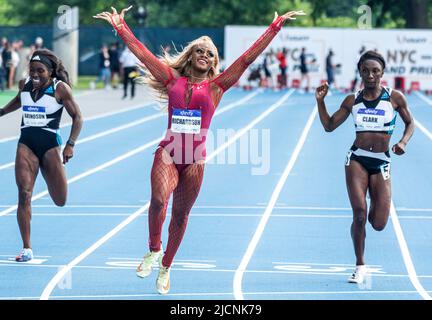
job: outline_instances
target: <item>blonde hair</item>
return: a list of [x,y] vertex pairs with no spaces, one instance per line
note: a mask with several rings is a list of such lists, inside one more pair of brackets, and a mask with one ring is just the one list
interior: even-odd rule
[[[164,51],[162,56],[158,58],[170,68],[174,69],[182,76],[190,77],[192,69],[190,58],[195,47],[203,43],[209,44],[212,48],[215,54],[214,64],[210,69],[207,76],[210,80],[216,77],[220,73],[219,58],[217,48],[209,36],[203,36],[189,43],[181,52],[171,55],[166,51]],[[168,91],[164,83],[157,80],[144,65],[140,65],[141,70],[143,71],[144,75],[136,78],[135,81],[138,83],[148,85],[154,92],[159,103],[162,104],[161,110],[166,111],[168,98]]]

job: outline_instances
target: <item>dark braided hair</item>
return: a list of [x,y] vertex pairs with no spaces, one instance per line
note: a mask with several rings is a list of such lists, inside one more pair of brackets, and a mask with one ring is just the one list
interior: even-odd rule
[[71,85],[68,72],[65,69],[61,60],[51,51],[47,49],[39,49],[34,52],[32,56],[33,57],[37,55],[41,55],[49,59],[51,62],[53,66],[52,73],[52,77],[62,81],[66,83],[71,87]]
[[361,70],[360,70],[363,63],[367,60],[375,60],[381,64],[383,68],[383,71],[386,67],[386,63],[384,57],[380,54],[374,51],[366,51],[361,57],[359,61],[357,66],[360,73]]

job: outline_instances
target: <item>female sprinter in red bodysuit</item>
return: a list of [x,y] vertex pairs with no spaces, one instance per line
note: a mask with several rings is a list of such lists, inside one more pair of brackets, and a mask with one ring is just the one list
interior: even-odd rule
[[[115,29],[124,42],[146,67],[148,71],[144,81],[168,99],[168,127],[166,135],[157,148],[151,173],[151,200],[149,210],[149,242],[150,252],[145,255],[143,261],[137,268],[137,276],[146,277],[151,273],[153,263],[159,260],[159,273],[156,284],[159,293],[166,294],[170,289],[169,273],[172,262],[185,232],[189,213],[198,195],[203,177],[205,155],[205,139],[213,115],[224,93],[237,82],[247,68],[264,50],[280,30],[285,20],[304,14],[303,12],[289,12],[281,16],[276,15],[273,22],[265,32],[247,51],[222,73],[219,74],[219,59],[217,50],[211,39],[205,36],[193,41],[174,57],[166,54],[160,59],[156,58],[145,46],[136,39],[124,20],[124,15],[131,7],[118,12],[112,7],[112,13],[104,12],[94,17],[108,21]],[[164,255],[161,245],[161,231],[166,214],[166,210],[171,193],[173,193],[172,217],[170,222],[168,243]]]

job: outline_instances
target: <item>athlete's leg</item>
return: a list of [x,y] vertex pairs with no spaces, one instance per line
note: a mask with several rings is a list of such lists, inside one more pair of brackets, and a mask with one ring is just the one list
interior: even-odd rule
[[178,185],[174,192],[172,215],[169,228],[169,236],[166,251],[162,263],[163,267],[170,267],[181,242],[185,232],[190,211],[198,196],[203,178],[204,170],[204,163],[194,163],[185,168],[181,173]]
[[385,227],[388,221],[389,216],[390,212],[391,200],[391,179],[384,180],[383,174],[375,174],[370,176],[369,185],[369,190],[371,201],[368,219],[374,229],[378,231],[382,231]]
[[134,78],[132,78],[130,79],[131,85],[131,98],[134,98],[135,94],[135,83]]
[[30,234],[31,228],[31,199],[35,182],[39,169],[39,161],[35,154],[24,144],[19,143],[17,150],[15,164],[15,172],[16,182],[18,189],[18,201],[17,218],[24,248],[31,248]]
[[127,91],[129,79],[129,67],[128,69],[127,67],[123,69],[123,93],[124,91],[123,97],[126,97],[127,95]]
[[345,167],[347,189],[349,198],[353,212],[353,222],[351,226],[351,235],[354,247],[356,258],[356,265],[364,265],[364,256],[366,232],[365,227],[367,219],[367,209],[366,196],[369,180],[368,174],[361,164],[356,161],[351,160],[349,166]]
[[65,205],[67,197],[67,182],[65,170],[62,161],[60,153],[60,147],[54,147],[45,152],[42,159],[41,168],[41,172],[47,184],[48,190],[51,197],[55,204],[60,207]]
[[160,147],[156,150],[151,173],[151,201],[150,203],[148,220],[149,224],[149,243],[150,251],[159,251],[161,247],[161,237],[162,227],[165,219],[168,202],[171,194],[178,184],[179,177],[177,169],[171,157],[166,150]]

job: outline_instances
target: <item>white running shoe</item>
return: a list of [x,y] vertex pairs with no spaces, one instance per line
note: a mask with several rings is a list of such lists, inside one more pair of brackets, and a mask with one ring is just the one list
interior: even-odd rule
[[360,284],[364,282],[365,277],[367,273],[367,267],[364,265],[358,265],[355,270],[353,274],[348,278],[348,282],[351,283],[355,283]]
[[153,265],[155,265],[160,257],[161,257],[163,252],[162,248],[157,252],[148,252],[148,253],[144,255],[143,260],[137,268],[136,273],[138,277],[144,278],[150,275],[152,271]]
[[162,256],[160,257],[159,266],[159,273],[156,282],[157,291],[161,294],[163,295],[168,293],[170,289],[170,267],[164,267],[162,264]]
[[20,262],[25,262],[29,261],[33,259],[33,253],[31,248],[23,248],[18,256],[15,257],[15,261]]

